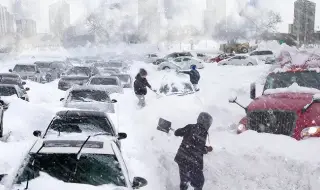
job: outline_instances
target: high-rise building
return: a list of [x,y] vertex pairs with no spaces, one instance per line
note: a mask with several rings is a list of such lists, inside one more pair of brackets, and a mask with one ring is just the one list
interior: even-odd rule
[[212,33],[214,30],[214,28],[217,23],[226,19],[226,11],[227,13],[226,6],[226,1],[224,0],[206,0],[206,8],[204,11],[204,28],[206,33]]
[[61,37],[63,34],[64,30],[70,26],[70,5],[63,0],[61,0],[49,6],[49,21],[50,31],[55,35]]
[[300,42],[308,43],[312,40],[311,37],[314,32],[315,24],[315,17],[316,5],[315,3],[308,0],[296,0],[294,4],[294,16],[293,29],[293,33],[296,37],[297,35],[297,40]]
[[138,29],[140,34],[148,36],[149,40],[156,39],[161,35],[161,14],[162,14],[159,10],[159,0],[138,0],[138,18],[139,22],[138,25]]
[[34,20],[28,19],[21,19],[16,21],[17,33],[21,34],[21,36],[26,37],[30,37],[36,35],[37,32],[36,27],[36,22]]
[[0,35],[4,35],[10,33],[14,33],[15,31],[15,20],[14,15],[9,12],[8,11],[6,7],[0,5]]

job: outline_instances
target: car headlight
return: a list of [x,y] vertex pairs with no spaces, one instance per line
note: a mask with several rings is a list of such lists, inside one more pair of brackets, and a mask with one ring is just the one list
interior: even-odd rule
[[309,137],[313,136],[317,134],[320,134],[320,126],[312,126],[314,127],[309,127],[302,130],[300,135],[302,138]]
[[246,128],[244,124],[240,124],[237,126],[237,130],[240,131],[244,131]]

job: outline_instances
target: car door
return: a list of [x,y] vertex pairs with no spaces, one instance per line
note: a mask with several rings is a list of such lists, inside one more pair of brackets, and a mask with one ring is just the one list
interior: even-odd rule
[[228,65],[237,65],[241,64],[241,60],[240,62],[241,56],[236,56],[234,57],[230,59],[229,58]]

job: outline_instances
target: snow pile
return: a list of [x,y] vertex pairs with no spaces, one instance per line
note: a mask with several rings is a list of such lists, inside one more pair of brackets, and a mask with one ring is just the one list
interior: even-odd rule
[[295,47],[288,46],[288,45],[284,43],[280,45],[279,42],[275,41],[263,41],[258,44],[257,50],[270,50],[277,55],[282,51],[287,51],[291,53],[297,53],[298,51],[299,50]]
[[293,83],[292,85],[287,88],[283,88],[269,89],[264,92],[264,94],[268,94],[283,93],[309,93],[313,94],[320,93],[320,90],[313,88],[306,87],[300,86],[296,83]]

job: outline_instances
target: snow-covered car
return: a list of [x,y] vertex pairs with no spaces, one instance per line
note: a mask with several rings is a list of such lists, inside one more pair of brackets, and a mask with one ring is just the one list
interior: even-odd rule
[[190,69],[192,65],[196,65],[197,69],[203,69],[204,67],[204,65],[202,61],[198,59],[190,57],[180,57],[173,59],[174,60],[164,62],[158,65],[158,70],[167,70],[171,69],[178,70],[186,70]]
[[99,74],[99,70],[97,68],[89,66],[75,66],[71,68],[64,73],[61,74],[64,76],[87,76],[89,77]]
[[223,54],[219,54],[218,56],[211,58],[209,58],[205,61],[211,63],[212,63],[216,62],[217,63],[228,58],[235,56],[235,54],[231,53],[230,54],[224,53]]
[[185,95],[195,93],[195,90],[193,86],[190,82],[186,81],[177,81],[173,82],[163,82],[160,87],[159,92],[167,96],[172,95]]
[[87,83],[89,79],[89,77],[85,76],[65,76],[61,78],[58,83],[58,89],[66,91],[64,90],[66,90],[70,89],[72,86],[79,85],[81,86]]
[[107,62],[98,62],[100,63],[95,63],[93,66],[97,68],[99,71],[101,75],[110,74],[114,74],[121,73],[122,71],[122,69],[120,68],[110,67]]
[[24,81],[20,82],[20,80],[19,79],[11,78],[0,78],[0,84],[8,84],[17,85],[25,94],[27,90],[25,90],[30,88],[27,87],[26,88],[23,86],[27,83]]
[[32,64],[16,64],[13,69],[9,69],[9,73],[10,72],[17,74],[24,80],[29,80],[37,82],[42,82],[43,80],[43,78],[40,71],[36,65]]
[[80,58],[74,57],[70,57],[72,58],[66,58],[66,63],[74,65],[72,64],[81,64],[82,62]]
[[132,75],[126,74],[113,74],[110,76],[114,76],[119,78],[122,84],[123,88],[132,88],[133,84],[133,80],[131,76]]
[[130,69],[128,64],[123,61],[111,60],[106,62],[108,68],[113,69],[120,70],[121,73],[127,73],[129,70]]
[[15,95],[19,98],[26,101],[29,101],[29,98],[26,92],[24,92],[30,90],[29,88],[26,88],[25,91],[23,90],[18,86],[13,84],[0,84],[0,97],[12,96]]
[[108,90],[109,94],[116,93],[124,93],[123,89],[122,84],[119,78],[114,76],[93,76],[95,77],[91,77],[88,82],[87,85],[91,85],[96,87],[100,87],[104,88]]
[[62,74],[67,70],[72,67],[72,65],[65,62],[59,61],[38,61],[34,63],[39,69],[46,82],[50,82],[61,77]]
[[265,64],[269,64],[272,65],[276,63],[276,58],[274,57],[268,57],[267,59],[266,57]]
[[109,95],[108,89],[93,86],[89,85],[84,85],[86,86],[76,86],[70,89],[65,98],[61,98],[60,101],[63,101],[63,106],[69,108],[73,108],[91,110],[101,111],[111,113],[115,113],[115,108],[114,103],[118,102],[114,99],[111,100],[111,99]]
[[45,139],[38,139],[22,161],[19,167],[10,174],[1,174],[2,178],[1,183],[10,190],[28,189],[39,190],[44,188],[48,190],[65,189],[86,189],[125,190],[133,190],[147,185],[147,180],[140,177],[134,177],[132,183],[130,180],[128,169],[122,156],[121,152],[115,143],[110,140],[97,139],[94,137],[62,139],[57,138]]
[[81,136],[85,137],[89,135],[100,134],[105,138],[115,141],[119,148],[121,145],[120,140],[127,138],[127,133],[122,133],[117,131],[111,119],[113,119],[109,115],[103,112],[98,111],[82,110],[67,110],[65,111],[61,111],[56,114],[46,129],[43,134],[38,130],[33,133],[35,137],[48,138],[52,136],[66,137],[64,138],[75,136]]
[[145,54],[144,61],[144,62],[149,63],[153,63],[154,62],[159,58],[157,54],[147,54],[146,56]]
[[22,85],[23,82],[26,83],[23,81],[22,80],[19,74],[13,73],[0,73],[0,78],[8,78],[12,79],[10,78],[18,80]]
[[220,66],[223,65],[227,65],[244,66],[251,66],[256,65],[258,64],[256,59],[246,55],[238,55],[221,61],[220,62],[216,64]]
[[189,52],[173,52],[175,53],[171,53],[167,55],[162,58],[158,59],[153,62],[154,65],[158,65],[162,63],[162,62],[166,62],[174,59],[180,57],[193,57],[193,55]]
[[266,61],[267,58],[275,58],[275,56],[273,52],[269,50],[257,50],[252,52],[248,55],[250,56],[257,59],[261,61]]

